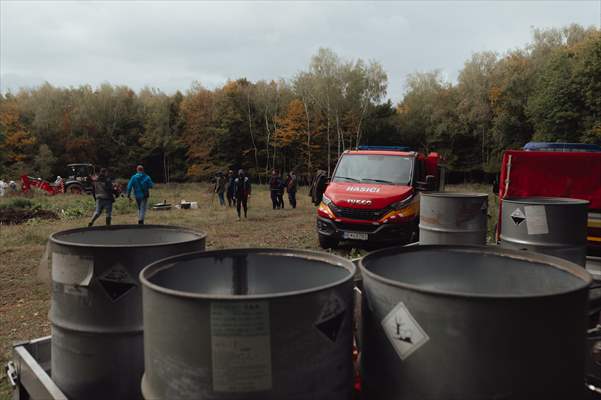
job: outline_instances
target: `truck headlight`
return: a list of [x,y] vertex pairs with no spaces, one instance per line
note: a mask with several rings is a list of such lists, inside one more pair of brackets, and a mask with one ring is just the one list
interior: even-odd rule
[[333,202],[327,196],[323,195],[322,197],[322,201],[319,205],[318,210],[318,215],[325,218],[332,219],[332,220],[336,218],[335,215],[329,206]]
[[394,203],[389,207],[393,210],[389,212],[384,216],[380,219],[381,223],[385,223],[400,222],[417,216],[419,212],[419,196],[414,195],[406,199]]
[[391,209],[396,211],[400,210],[404,208],[416,198],[416,197],[417,196],[413,195],[405,199],[398,201],[394,203],[389,206]]

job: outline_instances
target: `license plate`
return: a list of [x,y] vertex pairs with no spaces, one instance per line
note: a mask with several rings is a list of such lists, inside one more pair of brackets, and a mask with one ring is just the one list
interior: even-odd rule
[[347,232],[343,232],[343,237],[344,239],[361,240],[368,240],[368,235],[367,233]]

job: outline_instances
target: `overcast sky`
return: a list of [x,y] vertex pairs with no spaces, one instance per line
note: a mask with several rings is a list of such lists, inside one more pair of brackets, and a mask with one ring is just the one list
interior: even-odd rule
[[601,1],[560,1],[378,2],[167,2],[144,2],[10,1],[0,0],[0,90],[34,86],[46,81],[58,86],[97,85],[101,83],[125,84],[137,89],[148,85],[169,92],[189,89],[192,82],[197,81],[210,88],[223,84],[228,79],[247,78],[253,81],[264,79],[291,78],[299,71],[307,68],[311,56],[321,47],[329,47],[345,59],[378,60],[389,75],[388,96],[397,102],[402,97],[406,75],[413,72],[440,69],[448,79],[454,80],[463,64],[474,52],[490,50],[502,53],[510,49],[524,46],[530,39],[533,27],[561,27],[572,23],[601,26]]

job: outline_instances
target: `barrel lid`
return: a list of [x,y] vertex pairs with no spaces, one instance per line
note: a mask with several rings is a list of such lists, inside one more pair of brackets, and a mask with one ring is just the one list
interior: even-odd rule
[[589,201],[580,199],[557,197],[529,197],[517,198],[509,197],[503,199],[502,198],[503,202],[520,204],[535,205],[588,205]]
[[455,198],[488,198],[488,194],[484,193],[472,192],[424,192],[420,195],[427,197]]
[[[197,231],[187,228],[169,225],[118,225],[91,227],[70,229],[52,233],[49,238],[50,242],[60,245],[71,247],[98,248],[138,248],[167,246],[178,244],[189,243],[206,239],[206,233]],[[131,232],[130,238],[134,238],[129,242],[120,242],[113,237],[113,242],[107,239],[106,243],[93,243],[94,236],[106,234],[113,234],[127,231]],[[136,234],[152,232],[150,231],[155,231],[159,234],[161,230],[170,234],[180,233],[183,237],[177,239],[175,235],[171,237],[153,239],[145,242],[144,240],[137,240]]]
[[[351,261],[342,257],[327,253],[307,250],[264,248],[239,248],[233,249],[193,252],[166,258],[153,263],[144,268],[139,274],[139,278],[142,285],[156,292],[185,298],[213,300],[243,300],[280,298],[313,293],[332,288],[352,280],[356,272],[356,265]],[[303,258],[344,269],[348,272],[345,277],[323,285],[314,286],[310,288],[292,291],[267,293],[263,294],[248,294],[242,295],[201,293],[171,289],[151,282],[152,277],[166,269],[174,268],[176,263],[205,258],[223,259],[228,257],[232,258],[244,255],[255,255]]]
[[[508,299],[537,298],[557,296],[579,291],[588,287],[592,281],[591,275],[583,268],[573,263],[563,259],[538,253],[502,248],[495,246],[466,246],[444,245],[419,245],[417,246],[405,246],[388,248],[372,252],[359,261],[359,267],[361,274],[377,281],[393,286],[417,292],[454,297],[467,298]],[[547,293],[525,294],[503,294],[497,293],[491,294],[437,289],[388,278],[375,273],[370,270],[369,264],[382,257],[412,253],[426,252],[427,251],[444,251],[476,255],[484,255],[507,258],[525,262],[530,262],[559,270],[571,275],[582,282],[566,290],[559,290]],[[417,264],[414,268],[421,268]]]

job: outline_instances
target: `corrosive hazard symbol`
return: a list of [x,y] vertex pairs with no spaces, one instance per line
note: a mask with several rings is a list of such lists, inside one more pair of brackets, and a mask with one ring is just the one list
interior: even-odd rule
[[426,343],[430,338],[413,317],[402,301],[394,307],[386,317],[382,320],[381,324],[385,333],[401,360],[404,360]]
[[99,282],[112,301],[116,301],[122,297],[133,288],[137,286],[136,282],[122,265],[117,264],[112,267],[101,274],[98,279]]
[[526,217],[520,208],[518,208],[510,215],[515,225],[520,225],[526,218]]
[[343,302],[337,295],[332,294],[328,299],[322,308],[318,318],[315,323],[316,328],[326,337],[333,342],[335,342],[339,333],[340,329],[345,317],[345,307]]

